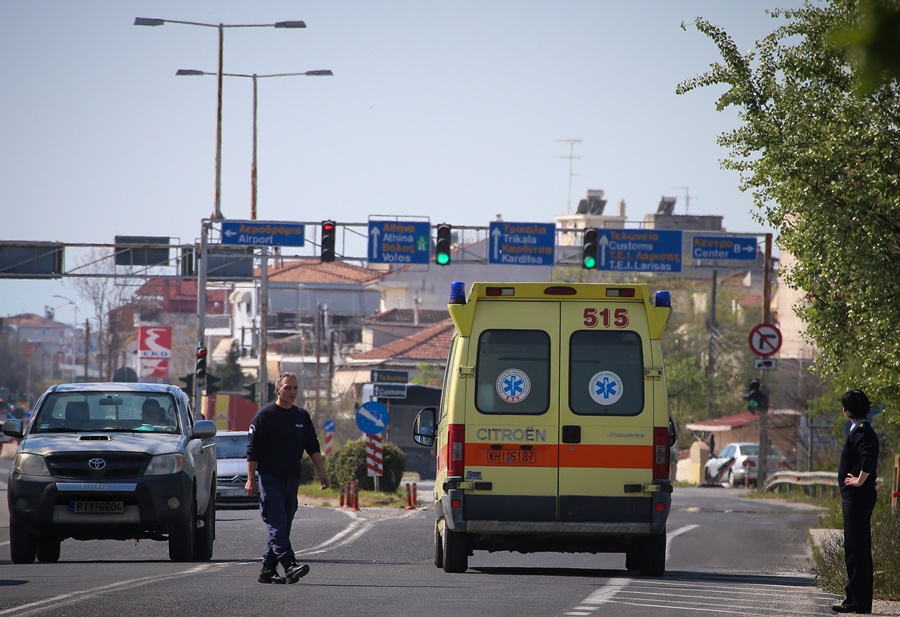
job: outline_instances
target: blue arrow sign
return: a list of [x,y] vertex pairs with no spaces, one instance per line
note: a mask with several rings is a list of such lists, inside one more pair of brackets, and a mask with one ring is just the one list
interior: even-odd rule
[[359,407],[356,414],[356,422],[359,429],[366,434],[378,434],[384,431],[387,426],[389,419],[389,413],[386,407],[378,401],[368,401]]
[[222,222],[221,237],[221,244],[226,245],[249,246],[289,246],[300,247],[304,246],[305,228],[304,224],[269,221],[238,221],[231,220]]
[[540,223],[521,223],[491,222],[489,232],[489,263],[498,264],[552,266],[555,260],[555,225]]
[[625,229],[598,229],[598,265],[596,269],[610,271],[656,272],[682,272],[683,234],[681,230]]
[[722,236],[695,236],[692,241],[691,254],[692,258],[696,260],[706,259],[711,260],[732,260],[755,261],[757,257],[757,241],[755,237]]
[[431,226],[429,222],[423,221],[414,221],[370,220],[368,232],[368,262],[373,263],[402,264],[429,264],[431,249],[430,237],[431,233]]
[[334,432],[336,427],[336,425],[334,421],[330,419],[328,420],[327,420],[323,423],[323,427],[326,432]]

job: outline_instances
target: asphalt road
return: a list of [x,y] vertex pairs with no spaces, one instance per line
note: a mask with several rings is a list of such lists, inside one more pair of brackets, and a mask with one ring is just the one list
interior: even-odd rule
[[[256,580],[266,535],[256,510],[219,510],[217,518],[217,538],[212,562],[182,565],[168,561],[165,542],[64,541],[59,564],[12,565],[8,559],[8,527],[0,527],[0,616],[50,615],[80,617],[114,615],[171,616],[303,615],[336,616],[374,614],[408,617],[437,612],[452,617],[467,615],[525,616],[602,615],[610,616],[771,615],[827,615],[834,596],[820,592],[812,583],[806,527],[815,526],[816,512],[794,506],[740,498],[744,491],[733,489],[676,489],[669,525],[668,573],[661,579],[635,577],[624,569],[624,555],[475,553],[465,574],[447,574],[433,565],[431,510],[372,509],[355,512],[335,508],[301,507],[293,536],[299,559],[311,564],[311,573],[295,585],[260,585]],[[0,506],[0,525],[6,525],[6,510]],[[1,461],[0,476],[4,479],[8,461]]]

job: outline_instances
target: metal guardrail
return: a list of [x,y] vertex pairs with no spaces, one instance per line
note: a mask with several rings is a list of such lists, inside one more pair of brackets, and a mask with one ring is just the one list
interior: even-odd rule
[[839,488],[837,473],[836,471],[832,472],[818,471],[814,472],[780,471],[771,475],[766,481],[763,490],[765,492],[782,485],[813,486],[819,486]]

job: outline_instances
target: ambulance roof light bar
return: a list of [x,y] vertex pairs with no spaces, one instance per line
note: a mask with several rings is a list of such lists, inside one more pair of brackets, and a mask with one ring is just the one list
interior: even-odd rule
[[461,281],[456,281],[451,283],[449,302],[449,304],[455,304],[466,305],[466,296],[465,283]]

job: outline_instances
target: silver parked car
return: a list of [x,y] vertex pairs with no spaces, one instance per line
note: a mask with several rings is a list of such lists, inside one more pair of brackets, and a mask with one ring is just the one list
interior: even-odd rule
[[[757,477],[759,446],[758,442],[727,443],[720,451],[711,455],[705,467],[705,478],[707,482],[714,481],[717,475],[722,471],[719,481],[726,486],[743,486],[748,483],[752,486],[756,484]],[[769,473],[786,468],[786,459],[771,443],[767,460],[767,469]]]
[[215,438],[217,459],[217,480],[216,503],[220,506],[244,506],[257,507],[259,503],[259,497],[247,495],[245,487],[247,480],[247,470],[246,453],[249,435],[248,431],[224,431],[216,434]]

